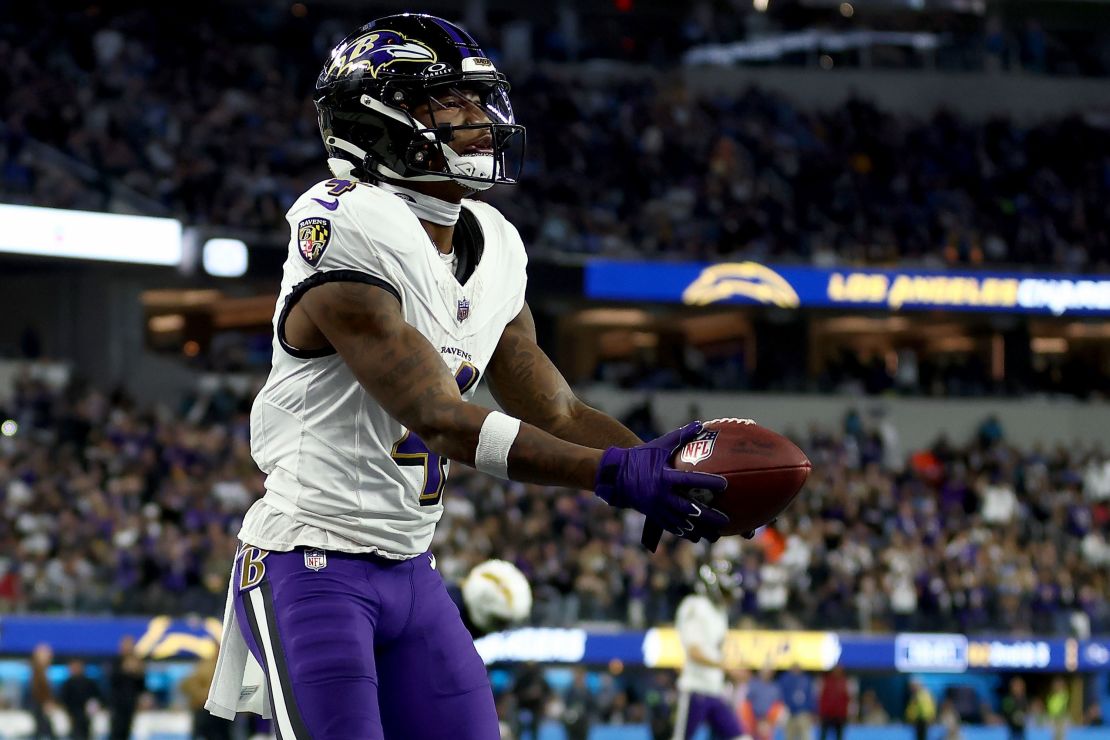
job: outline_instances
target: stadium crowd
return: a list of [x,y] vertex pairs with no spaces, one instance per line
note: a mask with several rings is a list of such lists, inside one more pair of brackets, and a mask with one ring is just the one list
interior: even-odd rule
[[[446,513],[432,545],[446,579],[460,580],[472,566],[489,557],[509,559],[525,572],[535,593],[534,622],[545,626],[600,621],[636,627],[671,621],[702,557],[728,557],[742,577],[743,594],[731,607],[738,622],[775,627],[1067,634],[1110,633],[1110,542],[1110,459],[1105,450],[1072,447],[1015,449],[995,420],[986,420],[977,438],[965,444],[943,440],[906,458],[895,452],[889,425],[849,413],[842,430],[811,429],[798,440],[816,468],[805,492],[782,519],[750,542],[728,537],[711,549],[674,542],[650,558],[638,546],[640,517],[609,511],[588,492],[573,493],[493,480],[457,465],[448,483]],[[196,396],[178,410],[137,408],[123,393],[109,394],[73,386],[60,393],[27,375],[18,382],[13,397],[0,402],[0,417],[17,422],[15,435],[0,438],[0,611],[221,614],[239,524],[246,507],[263,492],[263,477],[249,457],[247,401],[226,391]],[[646,436],[656,432],[642,412],[635,429]]]
[[[724,255],[761,259],[950,265],[1013,263],[1050,265],[1065,270],[1105,269],[1110,251],[1110,142],[1104,118],[1064,118],[1027,129],[1002,119],[974,125],[944,111],[924,120],[892,116],[858,100],[821,114],[804,113],[779,96],[752,88],[727,97],[696,97],[683,87],[656,81],[587,84],[534,71],[515,75],[513,97],[519,119],[528,126],[529,150],[521,186],[488,195],[520,229],[534,251],[612,255],[714,258]],[[168,7],[165,13],[69,13],[62,24],[34,24],[34,8],[22,7],[0,27],[0,199],[69,208],[141,210],[284,239],[284,211],[307,185],[326,176],[310,93],[321,58],[347,27],[338,20],[300,27],[264,9],[234,27]],[[175,19],[192,30],[184,37]]]

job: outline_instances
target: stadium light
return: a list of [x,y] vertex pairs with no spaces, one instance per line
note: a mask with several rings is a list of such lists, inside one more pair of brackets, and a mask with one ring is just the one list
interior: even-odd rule
[[244,275],[248,266],[248,256],[247,245],[239,239],[223,238],[211,238],[204,243],[202,251],[202,263],[205,271],[210,275],[218,277],[238,277]]
[[0,424],[0,435],[7,437],[14,437],[18,432],[18,424],[15,420],[8,419],[1,423]]
[[182,224],[174,219],[149,217],[0,204],[0,253],[5,253],[150,265],[175,266],[182,260]]

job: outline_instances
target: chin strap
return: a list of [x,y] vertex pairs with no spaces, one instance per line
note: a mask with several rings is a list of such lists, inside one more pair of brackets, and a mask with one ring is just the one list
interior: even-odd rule
[[[459,155],[448,146],[440,145],[440,149],[447,162],[448,170],[442,174],[428,174],[405,177],[382,164],[377,164],[375,175],[386,178],[411,182],[434,182],[453,181],[473,192],[486,190],[492,186],[493,180],[481,181],[457,178],[453,175],[463,175],[469,177],[491,177],[496,167],[493,155]],[[367,152],[359,146],[338,137],[330,136],[324,140],[327,145],[346,152],[362,163],[364,169],[375,166],[367,160]],[[334,176],[341,179],[358,179],[351,176],[357,165],[347,159],[332,157],[328,159],[328,165]],[[434,132],[425,132],[425,137],[430,139],[434,136]]]
[[442,200],[392,183],[383,182],[378,185],[383,189],[394,194],[403,200],[413,213],[421,220],[444,226],[454,226],[458,221],[462,208],[461,203],[454,203]]

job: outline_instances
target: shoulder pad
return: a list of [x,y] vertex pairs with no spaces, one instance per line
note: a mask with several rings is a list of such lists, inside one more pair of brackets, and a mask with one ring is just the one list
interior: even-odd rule
[[496,222],[505,224],[509,223],[497,208],[486,202],[472,199],[463,199],[462,202],[463,207],[470,209],[475,215],[479,215]]
[[410,252],[421,247],[427,236],[416,218],[400,199],[372,184],[332,179],[318,183],[303,194],[290,209],[287,216],[291,229],[298,230],[307,224],[324,223],[333,234],[366,243],[367,247],[379,251]]

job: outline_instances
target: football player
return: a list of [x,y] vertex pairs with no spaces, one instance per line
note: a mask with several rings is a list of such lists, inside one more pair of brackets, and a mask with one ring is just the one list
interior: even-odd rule
[[672,740],[689,740],[703,724],[708,724],[715,738],[730,739],[744,737],[736,712],[723,698],[726,688],[722,648],[728,629],[727,604],[735,598],[739,583],[728,561],[718,560],[700,566],[695,592],[680,603],[676,616],[676,629],[685,652],[685,660],[678,682],[679,697]]
[[[620,423],[582,403],[538,346],[532,317],[525,301],[526,253],[518,233],[493,207],[464,197],[514,179],[524,130],[514,119],[507,80],[465,31],[434,16],[403,14],[372,21],[335,46],[317,82],[315,100],[333,178],[311,187],[287,212],[292,235],[275,314],[272,370],[251,411],[251,453],[266,477],[266,494],[246,514],[230,597],[241,636],[266,673],[269,702],[281,739],[496,740],[498,723],[486,670],[427,550],[443,508],[442,494],[452,459],[495,476],[531,483],[593,490],[610,505],[641,510],[650,525],[689,539],[716,538],[727,517],[690,499],[690,490],[721,490],[723,479],[669,468],[672,451],[698,434],[696,422],[645,445]],[[468,401],[483,376],[505,412],[491,411]],[[226,715],[229,703],[214,686],[211,706]]]

